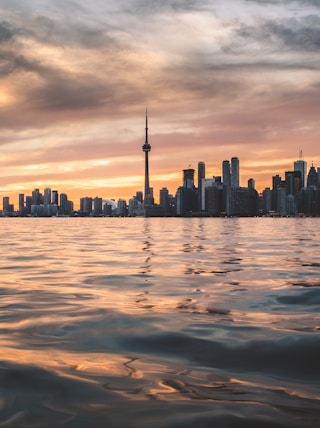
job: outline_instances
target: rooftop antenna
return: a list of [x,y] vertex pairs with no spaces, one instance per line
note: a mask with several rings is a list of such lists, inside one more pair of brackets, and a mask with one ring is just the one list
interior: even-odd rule
[[303,159],[303,155],[302,148],[299,153],[299,159],[302,160]]

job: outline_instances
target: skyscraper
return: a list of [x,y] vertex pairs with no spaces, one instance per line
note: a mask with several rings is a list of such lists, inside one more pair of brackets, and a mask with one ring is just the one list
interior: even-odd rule
[[224,160],[222,163],[222,177],[223,185],[227,187],[230,187],[231,183],[230,167],[230,163],[228,160]]
[[231,157],[231,187],[236,188],[240,187],[239,186],[239,160],[237,157],[233,157],[232,159]]
[[[61,215],[65,215],[69,214],[68,209],[68,203],[67,205],[68,200],[67,195],[65,193],[61,193],[60,196],[60,201],[59,212]],[[91,200],[91,209],[92,207],[92,198]]]
[[5,196],[4,198],[3,196],[3,210],[4,212],[8,212],[9,211],[10,203],[9,197]]
[[198,209],[201,210],[202,210],[202,193],[203,195],[202,188],[202,179],[206,178],[205,177],[205,163],[203,162],[199,162],[198,165]]
[[319,188],[318,177],[318,175],[313,163],[312,161],[312,167],[311,165],[310,169],[308,173],[307,180],[307,186],[310,187]]
[[190,189],[194,189],[194,169],[189,168],[184,170],[183,171],[183,187],[186,188]]
[[18,199],[19,197],[19,209],[20,215],[23,211],[24,207],[24,194],[20,193]]
[[47,188],[44,189],[44,200],[43,198],[44,205],[48,205],[51,204],[51,189],[47,187]]
[[248,188],[251,189],[255,189],[255,180],[252,178],[251,177],[248,181]]
[[302,188],[306,186],[306,180],[307,166],[307,162],[301,159],[299,160],[294,162],[294,171],[300,171],[301,175],[301,186]]
[[58,205],[58,191],[56,190],[52,190],[52,198],[51,203],[54,204]]
[[41,202],[41,196],[42,196],[39,190],[40,189],[34,189],[32,192],[32,205],[39,205]]
[[169,213],[170,205],[169,193],[168,189],[164,187],[160,191],[160,205],[163,209],[164,213],[164,215],[167,215]]
[[142,149],[145,154],[145,175],[144,196],[144,204],[148,204],[148,196],[150,196],[149,174],[149,169],[148,154],[151,150],[151,146],[148,141],[148,115],[146,110],[146,127],[145,129],[146,133],[146,137],[144,145],[143,144]]

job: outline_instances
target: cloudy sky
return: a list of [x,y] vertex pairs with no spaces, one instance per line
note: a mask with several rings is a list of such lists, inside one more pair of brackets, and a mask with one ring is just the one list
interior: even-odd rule
[[19,192],[30,194],[33,188],[50,187],[66,193],[78,205],[79,196],[100,196],[106,198],[128,198],[143,188],[144,158],[141,148],[145,135],[145,108],[149,111],[150,179],[156,198],[160,188],[166,186],[173,194],[182,181],[182,170],[190,165],[197,170],[198,161],[205,161],[207,176],[221,175],[221,162],[236,155],[240,159],[241,185],[246,186],[249,177],[255,178],[258,191],[271,184],[272,175],[290,170],[301,149],[309,167],[312,161],[320,167],[320,0],[13,0],[0,0],[0,196],[9,195],[15,203]]

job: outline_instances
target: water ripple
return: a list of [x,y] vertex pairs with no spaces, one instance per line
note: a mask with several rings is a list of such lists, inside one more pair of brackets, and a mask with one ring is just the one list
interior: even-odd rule
[[13,427],[120,427],[192,427],[197,426],[246,427],[315,427],[320,425],[319,399],[320,317],[319,256],[315,250],[320,244],[317,232],[318,219],[31,219],[1,219],[0,242],[4,250],[0,263],[1,276],[0,297],[0,426]]

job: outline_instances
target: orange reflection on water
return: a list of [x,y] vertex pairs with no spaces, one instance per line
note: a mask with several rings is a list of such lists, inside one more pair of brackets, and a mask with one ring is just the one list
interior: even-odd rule
[[95,376],[101,377],[106,376],[111,376],[120,377],[127,376],[131,370],[128,366],[129,358],[115,354],[105,353],[90,353],[86,352],[82,353],[67,352],[59,350],[54,350],[52,346],[48,349],[33,350],[29,349],[17,349],[12,347],[12,342],[2,341],[1,348],[5,356],[2,360],[8,363],[35,366],[45,370],[52,371],[64,377],[73,378],[80,378],[89,382],[95,382]]

